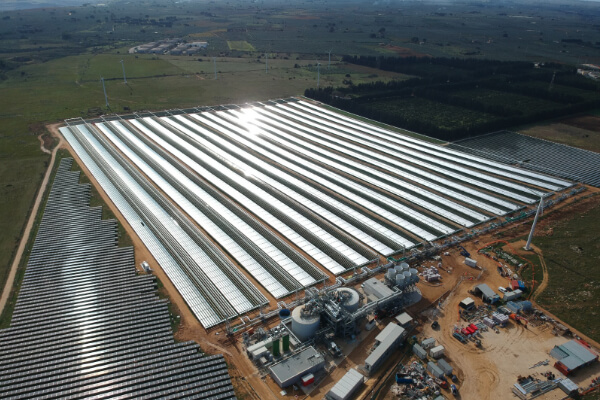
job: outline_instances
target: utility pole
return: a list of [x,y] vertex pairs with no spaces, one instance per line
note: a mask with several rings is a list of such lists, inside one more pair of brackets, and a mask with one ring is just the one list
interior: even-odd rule
[[548,91],[551,91],[553,89],[554,83],[556,72],[555,70],[553,73],[553,75],[551,81],[549,85]]
[[105,87],[104,79],[105,78],[101,77],[101,81],[103,89],[105,100],[106,106],[108,109],[109,105],[107,95]]
[[317,80],[317,88],[319,88],[320,80],[320,65],[322,64],[318,63],[317,64],[317,73],[318,71]]
[[120,60],[120,62],[122,66],[124,82],[126,85],[127,83],[125,69],[124,64],[124,60]]

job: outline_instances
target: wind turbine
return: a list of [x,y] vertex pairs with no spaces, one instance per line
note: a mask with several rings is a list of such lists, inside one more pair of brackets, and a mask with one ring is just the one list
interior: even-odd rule
[[269,53],[265,52],[265,70],[267,74],[268,72],[268,54]]
[[108,109],[109,105],[107,95],[105,87],[104,79],[105,78],[101,77],[101,81],[103,88],[104,95],[105,99],[106,106]]
[[213,61],[214,73],[214,79],[217,80],[217,76],[216,63],[216,57],[213,57]]
[[543,213],[543,196],[544,195],[540,196],[540,200],[539,204],[532,226],[527,242],[524,248],[524,249],[528,251],[532,249],[530,247],[534,232],[539,216]]
[[328,64],[327,68],[328,70],[330,69],[331,59],[331,55],[332,49],[330,49],[328,53]]
[[127,84],[126,75],[125,73],[124,60],[120,60],[120,62],[122,66],[123,73],[124,83]]

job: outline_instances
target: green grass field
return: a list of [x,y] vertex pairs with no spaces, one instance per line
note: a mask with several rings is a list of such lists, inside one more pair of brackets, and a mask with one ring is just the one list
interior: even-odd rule
[[233,50],[247,52],[253,52],[257,50],[248,42],[246,41],[227,41],[228,46],[230,50]]
[[[555,222],[548,222],[543,219],[539,229],[547,232],[552,227],[552,235],[537,235],[532,242],[541,249],[548,269],[549,279],[548,286],[537,298],[537,302],[544,308],[596,341],[600,341],[600,234],[596,226],[600,216],[600,200],[597,195],[585,202],[589,204],[582,213],[574,212]],[[536,282],[540,283],[542,279],[542,269],[538,257],[533,255],[527,259],[534,264]],[[531,279],[531,272],[528,268],[524,273],[524,279]],[[517,239],[526,240],[526,236]]]
[[473,125],[495,119],[493,115],[428,100],[414,97],[415,98],[394,99],[373,101],[368,104],[370,108],[387,112],[397,113],[405,118],[409,120],[417,120],[423,118],[423,115],[428,115],[427,121],[441,128],[450,130],[459,127]]

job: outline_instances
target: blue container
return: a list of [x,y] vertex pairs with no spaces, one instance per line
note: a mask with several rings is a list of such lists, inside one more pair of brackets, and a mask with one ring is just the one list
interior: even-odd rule
[[523,310],[526,311],[530,311],[532,309],[532,305],[531,301],[522,301],[521,304]]
[[398,374],[396,374],[396,383],[399,384],[410,384],[414,383],[413,379],[412,378],[408,378],[405,376]]
[[525,283],[522,281],[518,281],[519,288],[522,290],[525,289]]
[[288,309],[281,309],[279,312],[279,317],[282,319],[286,318],[290,316],[290,310]]

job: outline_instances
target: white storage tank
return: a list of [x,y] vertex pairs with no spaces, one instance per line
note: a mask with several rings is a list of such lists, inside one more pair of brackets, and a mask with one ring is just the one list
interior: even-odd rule
[[399,274],[397,275],[396,276],[396,285],[401,288],[403,288],[406,286],[406,282],[405,278],[403,274]]
[[389,280],[394,281],[396,276],[396,270],[394,268],[390,268],[389,270],[388,268],[386,275]]
[[320,315],[317,311],[311,312],[305,311],[311,308],[307,305],[303,305],[295,308],[292,313],[292,331],[297,338],[302,341],[305,341],[313,337],[320,325]]
[[409,265],[407,263],[403,262],[395,266],[396,271],[399,273],[403,272],[404,271],[409,269]]
[[349,312],[353,312],[357,311],[360,305],[360,297],[357,291],[353,289],[349,288],[337,288],[338,298],[340,301],[340,305]]
[[410,282],[412,284],[416,284],[419,280],[418,272],[416,269],[412,269],[412,268],[408,271],[410,271],[410,277],[411,275]]

